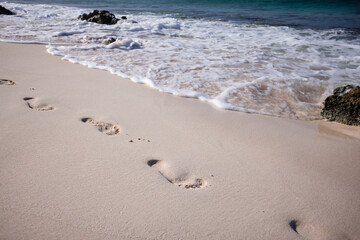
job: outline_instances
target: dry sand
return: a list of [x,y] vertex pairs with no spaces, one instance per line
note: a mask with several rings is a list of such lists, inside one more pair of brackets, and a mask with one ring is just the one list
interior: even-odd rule
[[69,63],[47,53],[44,46],[0,43],[0,109],[0,239],[277,239],[299,239],[321,240],[360,239],[360,128],[321,121],[299,121],[221,110],[197,100],[182,98],[159,92],[103,71]]

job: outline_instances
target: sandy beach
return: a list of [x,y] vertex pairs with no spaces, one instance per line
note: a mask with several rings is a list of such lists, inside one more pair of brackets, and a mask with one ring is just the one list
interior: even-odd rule
[[264,239],[355,240],[360,238],[360,128],[323,121],[303,121],[223,110],[193,98],[183,98],[160,92],[103,71],[68,62],[47,53],[44,45],[0,43],[0,239]]

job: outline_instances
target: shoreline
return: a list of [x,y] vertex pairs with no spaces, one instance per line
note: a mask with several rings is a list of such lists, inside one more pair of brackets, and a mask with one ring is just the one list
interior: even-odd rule
[[[341,126],[345,124],[340,124],[334,121],[329,121],[321,118],[319,111],[319,116],[307,119],[297,118],[290,118],[288,117],[265,112],[260,112],[256,110],[248,109],[236,106],[229,103],[224,104],[222,103],[217,103],[216,99],[208,99],[204,97],[183,95],[174,93],[174,92],[163,90],[162,88],[151,86],[156,84],[152,82],[149,84],[143,81],[136,81],[130,78],[122,76],[107,69],[100,67],[96,67],[90,66],[84,63],[75,62],[75,61],[67,59],[66,57],[49,51],[48,46],[52,45],[57,46],[68,45],[72,44],[58,43],[35,42],[31,41],[27,42],[7,40],[0,39],[1,43],[13,44],[28,45],[36,45],[45,46],[47,53],[53,56],[61,58],[62,61],[66,61],[73,64],[77,64],[85,67],[90,69],[94,69],[102,71],[106,71],[115,76],[132,82],[136,84],[145,85],[145,86],[161,93],[169,94],[175,96],[173,97],[178,97],[190,99],[194,99],[201,102],[209,105],[219,110],[231,111],[248,114],[254,114],[267,117],[285,119],[293,121],[311,122],[314,121],[321,123],[322,122],[327,122],[334,125],[336,129],[343,129],[347,127],[351,128],[355,126],[347,125]],[[360,138],[360,133],[355,133],[356,138]],[[223,106],[228,104],[228,107]],[[346,132],[350,131],[344,130]],[[339,124],[339,126],[335,125]],[[219,106],[222,105],[223,107]]]
[[0,236],[5,239],[51,239],[55,238],[84,239],[284,239],[356,239],[360,237],[358,227],[360,195],[360,161],[360,128],[317,120],[312,121],[294,120],[219,109],[196,99],[179,97],[158,91],[107,72],[64,61],[47,53],[45,46],[39,45],[4,43],[0,42],[0,78],[15,81],[16,85],[0,85],[0,167],[0,217]]
[[[285,26],[227,21],[212,22],[206,19],[179,18],[175,15],[152,14],[142,11],[127,15],[129,19],[120,23],[105,26],[78,20],[78,16],[90,10],[82,8],[81,4],[59,5],[34,5],[11,3],[5,3],[7,7],[18,13],[16,17],[0,17],[4,20],[0,26],[3,31],[3,39],[35,41],[49,43],[64,43],[64,46],[54,45],[47,46],[49,52],[63,56],[71,61],[107,70],[123,77],[128,77],[136,82],[142,82],[158,90],[184,96],[197,98],[213,103],[219,107],[295,119],[320,119],[319,114],[323,100],[336,88],[343,85],[346,78],[346,84],[358,85],[359,73],[356,69],[358,50],[357,37],[350,32],[331,29],[296,28],[292,24]],[[119,2],[110,5],[105,4],[109,10],[116,12],[117,6],[126,5]],[[45,25],[38,25],[38,19],[44,19]],[[108,45],[110,39],[116,40]],[[54,21],[60,24],[50,24]],[[190,12],[184,10],[185,15]],[[304,20],[310,20],[305,16]]]

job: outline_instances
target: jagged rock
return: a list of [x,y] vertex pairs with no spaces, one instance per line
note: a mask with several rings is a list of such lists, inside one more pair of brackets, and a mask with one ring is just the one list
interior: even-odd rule
[[114,14],[110,13],[109,11],[103,10],[95,10],[91,13],[87,14],[85,13],[79,16],[78,19],[81,20],[85,20],[89,22],[92,22],[100,24],[115,24],[120,20],[116,18]]
[[334,95],[327,97],[324,102],[324,108],[322,109],[321,116],[326,119],[342,123],[349,125],[353,125],[360,126],[360,86],[347,85],[342,87],[336,88],[333,92]]
[[15,13],[14,13],[9,10],[5,8],[0,5],[0,14],[9,15],[15,15]]
[[121,23],[125,22],[132,23],[139,23],[133,20],[127,20],[129,19],[125,16],[122,16],[119,21],[121,21]]

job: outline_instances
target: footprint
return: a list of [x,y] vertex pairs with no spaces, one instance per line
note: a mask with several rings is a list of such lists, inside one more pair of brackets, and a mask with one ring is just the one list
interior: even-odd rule
[[0,85],[8,85],[8,86],[12,85],[16,85],[17,84],[13,81],[12,80],[0,79]]
[[46,104],[39,104],[37,99],[30,97],[26,97],[28,98],[23,98],[23,100],[27,102],[29,108],[34,109],[38,111],[49,111],[54,110],[54,107],[50,106]]
[[158,170],[161,175],[167,180],[171,183],[174,184],[178,185],[180,187],[187,189],[193,189],[202,188],[206,186],[207,182],[203,179],[192,176],[191,175],[187,173],[179,174],[175,174],[169,170],[167,165],[165,161],[159,160],[149,160],[148,162],[147,160],[147,165]]
[[120,133],[120,129],[117,125],[109,123],[98,121],[92,118],[82,118],[81,121],[85,123],[90,124],[94,126],[101,132],[103,132],[107,134],[108,135],[116,135]]
[[[138,141],[146,142],[150,143],[151,141],[152,140],[141,138],[137,138]],[[132,139],[130,139],[129,142],[132,143],[135,141]]]
[[304,238],[310,240],[350,240],[350,238],[349,238],[343,234],[340,234],[329,229],[324,228],[318,225],[315,225],[301,222],[301,221],[296,220],[292,220],[288,223],[292,230],[303,237]]

